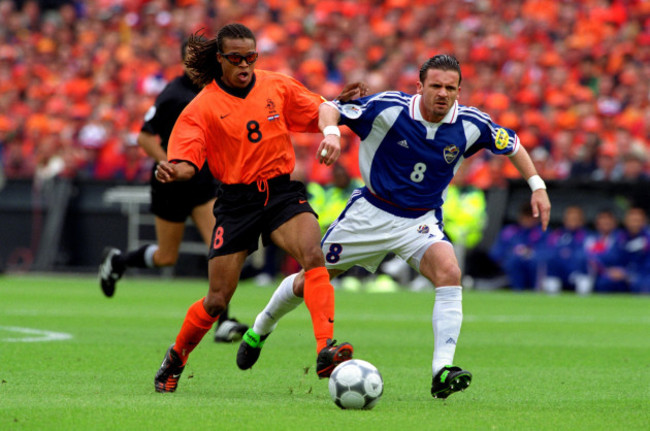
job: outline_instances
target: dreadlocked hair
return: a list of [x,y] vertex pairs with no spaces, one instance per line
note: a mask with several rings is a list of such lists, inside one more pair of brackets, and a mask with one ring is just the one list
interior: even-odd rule
[[189,36],[187,43],[185,64],[188,74],[196,86],[202,87],[208,84],[214,79],[221,75],[221,68],[216,58],[217,50],[218,52],[216,39],[206,39],[199,31]]
[[206,39],[202,34],[202,30],[189,36],[187,48],[187,57],[185,61],[189,76],[195,84],[202,87],[208,84],[222,75],[222,71],[221,66],[217,60],[217,53],[222,52],[223,42],[224,39],[250,39],[256,42],[255,36],[250,29],[241,24],[236,23],[227,25],[221,28],[214,39]]
[[447,71],[456,71],[459,76],[459,80],[458,84],[460,85],[462,78],[461,72],[460,65],[457,59],[452,55],[445,54],[441,54],[430,58],[422,65],[420,69],[419,76],[420,82],[424,82],[428,70],[431,69]]

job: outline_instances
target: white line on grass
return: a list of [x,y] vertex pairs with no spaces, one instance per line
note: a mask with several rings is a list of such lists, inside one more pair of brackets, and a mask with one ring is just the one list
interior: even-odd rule
[[49,331],[22,327],[0,326],[0,331],[14,332],[22,334],[37,335],[32,337],[8,338],[1,338],[0,341],[7,342],[36,342],[59,341],[73,338],[71,334],[59,332]]

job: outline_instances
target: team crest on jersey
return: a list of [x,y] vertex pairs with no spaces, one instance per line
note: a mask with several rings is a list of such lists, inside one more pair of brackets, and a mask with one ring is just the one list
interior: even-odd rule
[[430,230],[428,226],[426,225],[421,225],[417,227],[417,232],[421,234],[425,234],[429,233]]
[[362,114],[362,110],[359,106],[350,104],[346,104],[341,107],[341,110],[343,114],[347,117],[351,119],[355,119],[359,118]]
[[451,144],[444,148],[443,153],[445,161],[449,164],[451,164],[458,156],[460,151],[458,147],[455,145]]
[[502,128],[499,128],[496,133],[495,140],[495,145],[497,149],[501,150],[505,149],[508,145],[509,141],[509,136],[506,130]]
[[269,121],[273,121],[279,119],[279,115],[276,110],[275,105],[275,104],[272,99],[268,98],[267,101],[266,107],[268,111],[267,120]]

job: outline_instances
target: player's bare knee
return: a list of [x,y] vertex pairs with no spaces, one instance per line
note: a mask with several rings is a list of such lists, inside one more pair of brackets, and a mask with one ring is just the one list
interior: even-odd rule
[[461,281],[461,271],[458,265],[454,264],[447,264],[436,267],[432,278],[430,281],[436,286],[450,286],[459,285]]

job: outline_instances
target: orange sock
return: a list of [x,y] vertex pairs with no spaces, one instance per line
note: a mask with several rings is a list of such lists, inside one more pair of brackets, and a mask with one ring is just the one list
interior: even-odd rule
[[334,316],[335,306],[334,289],[330,282],[329,275],[325,267],[318,267],[305,272],[304,295],[305,303],[311,315],[314,332],[317,344],[317,353],[326,346],[327,340],[333,338],[334,326]]
[[218,320],[218,316],[214,317],[210,316],[206,311],[203,305],[204,298],[190,305],[180,331],[176,339],[174,349],[179,355],[185,365],[189,355],[199,343],[203,337],[210,329],[214,322]]

